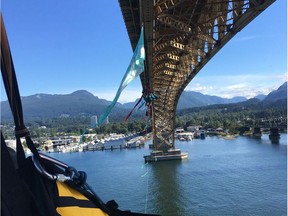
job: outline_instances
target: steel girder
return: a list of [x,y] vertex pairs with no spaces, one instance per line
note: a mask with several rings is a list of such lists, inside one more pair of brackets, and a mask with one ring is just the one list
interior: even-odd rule
[[133,50],[135,48],[140,32],[140,26],[144,24],[146,59],[146,67],[145,72],[141,74],[141,81],[144,89],[148,82],[155,95],[159,97],[158,99],[153,101],[153,110],[152,115],[153,119],[154,147],[165,151],[170,148],[174,148],[174,126],[177,103],[182,92],[188,84],[208,61],[235,35],[264,10],[276,0],[154,0],[119,0],[120,5]]

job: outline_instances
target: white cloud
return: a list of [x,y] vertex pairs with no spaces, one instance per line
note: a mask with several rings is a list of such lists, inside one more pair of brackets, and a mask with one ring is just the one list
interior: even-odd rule
[[272,73],[268,75],[251,74],[233,75],[226,75],[228,76],[221,75],[205,77],[197,77],[187,86],[185,90],[197,91],[205,94],[218,96],[226,98],[231,98],[237,96],[243,96],[248,98],[252,98],[260,94],[264,94],[266,95],[272,91],[275,90],[287,80],[287,73],[280,73],[278,74]]
[[199,83],[192,83],[192,84],[187,86],[185,90],[187,91],[191,91],[204,92],[209,92],[213,91],[213,87],[211,86],[204,86]]
[[[237,96],[243,96],[248,98],[252,98],[260,94],[264,94],[266,95],[272,91],[275,90],[287,80],[287,73],[272,73],[268,75],[249,74],[235,75],[227,75],[199,76],[195,77],[185,89],[185,91],[194,91],[209,95],[213,95],[222,97],[227,98],[231,98]],[[133,102],[142,95],[142,88],[139,83],[139,86],[127,86],[123,91],[118,101],[119,103]],[[103,91],[95,90],[91,91],[94,95],[100,97],[98,98],[105,99],[111,101],[113,100],[117,92],[117,88],[115,85],[113,88],[109,88],[109,90],[101,90]]]
[[264,86],[254,86],[250,84],[252,83],[238,83],[240,84],[224,86],[217,92],[221,95],[218,96],[224,95],[221,97],[230,98],[237,96],[243,96],[247,98],[252,98],[260,94],[264,94],[266,95],[275,89],[271,89],[271,88]]

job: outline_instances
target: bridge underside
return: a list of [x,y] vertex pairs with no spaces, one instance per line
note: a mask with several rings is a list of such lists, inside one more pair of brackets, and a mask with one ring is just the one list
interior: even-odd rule
[[188,84],[209,60],[238,32],[242,29],[271,4],[276,0],[154,0],[119,0],[120,5],[133,50],[135,49],[140,34],[141,26],[144,25],[144,31],[146,58],[146,67],[145,72],[141,74],[141,80],[144,91],[148,87],[158,98],[152,102],[153,133],[154,133],[153,143],[156,149],[165,151],[170,148],[174,148],[174,128],[176,108],[180,95]]

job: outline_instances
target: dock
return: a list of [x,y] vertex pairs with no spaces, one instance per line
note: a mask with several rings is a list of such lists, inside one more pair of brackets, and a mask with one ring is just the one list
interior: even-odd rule
[[168,161],[171,160],[181,160],[188,159],[188,153],[186,152],[181,152],[181,150],[177,149],[171,149],[170,151],[169,149],[167,153],[165,153],[162,151],[153,151],[148,155],[144,156],[145,163],[148,162]]

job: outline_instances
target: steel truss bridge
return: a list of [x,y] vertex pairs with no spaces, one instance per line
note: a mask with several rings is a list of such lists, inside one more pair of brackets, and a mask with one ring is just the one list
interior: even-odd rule
[[144,26],[144,38],[146,57],[145,71],[141,75],[141,81],[143,90],[148,89],[160,98],[152,101],[153,139],[154,148],[165,151],[174,147],[174,129],[176,109],[179,98],[184,89],[195,76],[214,55],[236,34],[240,31],[264,10],[272,4],[275,0],[119,0],[120,6],[133,50],[134,50],[137,44],[142,26]]

